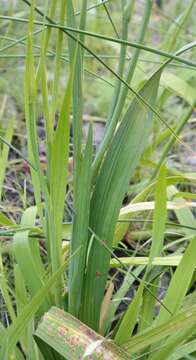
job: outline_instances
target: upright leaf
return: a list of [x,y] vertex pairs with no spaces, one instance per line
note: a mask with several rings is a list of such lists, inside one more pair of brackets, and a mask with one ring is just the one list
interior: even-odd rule
[[[166,187],[166,170],[164,164],[160,170],[160,173],[156,184],[155,203],[155,208],[153,216],[152,244],[151,245],[149,257],[149,261],[146,272],[149,273],[152,269],[152,263],[155,257],[160,256],[163,249],[164,236],[165,226],[167,214],[167,207],[166,202],[167,198]],[[149,285],[150,293],[145,290],[143,298],[143,304],[141,314],[140,330],[144,329],[149,326],[153,321],[155,314],[156,298],[159,281],[158,277],[157,279],[151,281],[151,284]]]
[[82,298],[83,286],[87,255],[88,243],[88,236],[89,214],[90,205],[91,187],[91,174],[92,152],[92,128],[90,125],[89,132],[87,142],[85,150],[84,156],[81,155],[80,166],[78,174],[79,175],[78,184],[80,187],[81,191],[78,192],[77,207],[77,212],[75,212],[73,222],[73,227],[71,245],[71,253],[74,253],[77,249],[79,250],[78,254],[74,257],[70,263],[69,276],[69,312],[75,316],[79,317]]
[[[130,179],[145,148],[148,142],[148,138],[152,124],[152,112],[143,105],[135,98],[130,106],[115,135],[104,161],[96,182],[94,191],[91,202],[90,225],[92,229],[107,245],[111,250],[115,226],[119,213],[123,198],[128,186]],[[103,245],[96,240],[94,240],[90,250],[89,258],[85,283],[83,310],[83,320],[93,328],[98,329],[99,323],[100,309],[105,287],[109,265],[110,255]],[[141,96],[152,105],[155,103],[161,72],[161,70],[154,74],[148,82],[144,86],[140,93]]]
[[[7,165],[8,158],[9,148],[5,143],[1,144],[0,145],[1,147],[2,145],[2,148],[0,152],[0,199],[1,201],[2,194],[3,180],[4,182],[5,173]],[[10,122],[9,120],[8,126],[5,133],[5,140],[9,143],[10,143],[12,138],[13,132],[13,120],[11,120]]]

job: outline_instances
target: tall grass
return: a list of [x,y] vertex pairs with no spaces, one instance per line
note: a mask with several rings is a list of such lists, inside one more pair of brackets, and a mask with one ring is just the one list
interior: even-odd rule
[[[129,30],[138,11],[137,2],[128,0],[115,4],[120,13],[120,26],[116,25],[110,1],[103,1],[94,6],[83,0],[79,1],[80,12],[76,12],[74,0],[43,2],[24,0],[26,13],[0,16],[1,21],[20,22],[28,26],[26,34],[0,49],[0,54],[22,43],[25,48],[24,103],[28,153],[27,159],[11,142],[14,130],[12,118],[0,138],[2,143],[0,155],[0,193],[2,197],[8,159],[9,148],[29,164],[35,204],[24,209],[19,223],[14,221],[4,208],[0,215],[0,236],[12,238],[11,249],[1,245],[0,267],[1,271],[0,286],[8,321],[0,326],[0,359],[81,359],[91,356],[96,359],[104,359],[108,356],[117,359],[170,359],[193,358],[196,350],[195,335],[195,271],[196,221],[192,211],[195,206],[194,195],[191,191],[196,181],[195,173],[186,173],[172,169],[167,161],[168,155],[177,142],[191,154],[195,151],[179,136],[191,116],[196,102],[196,93],[191,83],[192,73],[196,64],[188,55],[194,53],[195,41],[185,42],[181,40],[194,10],[194,1],[190,1],[186,9],[173,21],[164,38],[160,48],[145,45],[151,20],[156,11],[152,0],[147,0],[143,3],[140,24],[134,33],[136,41],[129,41]],[[85,67],[88,54],[113,80],[112,91],[103,138],[95,155],[93,149],[93,125],[90,121],[85,144],[82,131],[85,108],[85,75],[91,76],[92,84],[98,79],[105,80]],[[116,37],[88,30],[88,15],[92,8],[96,11],[101,9]],[[97,39],[119,47],[118,64],[114,67],[94,49],[93,42]],[[46,166],[41,163],[37,123],[40,112],[44,117]],[[172,97],[179,96],[186,105],[180,108],[184,110],[174,122],[166,107]],[[118,310],[132,286],[134,290],[131,301],[120,316]],[[73,129],[73,167],[70,181],[69,167],[70,159],[70,129]],[[9,271],[3,261],[3,255],[8,252],[14,278],[9,281]],[[49,79],[48,59],[53,55],[52,69],[53,77]],[[134,252],[127,244],[131,235],[137,245]],[[141,62],[142,56],[153,64],[150,70]],[[161,297],[160,292],[164,279],[170,279]],[[123,201],[127,193],[132,197],[124,208]],[[121,286],[115,289],[120,274],[124,278]],[[62,90],[61,82],[62,72],[66,77],[66,84]],[[136,232],[131,224],[144,223]],[[156,64],[152,55],[158,55],[160,61]],[[180,184],[188,188],[184,191],[178,189]],[[34,39],[39,34],[39,46]],[[45,251],[41,251],[40,238]],[[109,270],[116,268],[114,275]]]

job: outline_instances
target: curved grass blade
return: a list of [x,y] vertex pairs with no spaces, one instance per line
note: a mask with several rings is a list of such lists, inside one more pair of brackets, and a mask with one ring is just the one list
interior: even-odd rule
[[[41,259],[39,249],[39,243],[35,240],[29,238],[30,233],[29,229],[25,231],[19,231],[15,233],[14,238],[13,248],[16,259],[24,278],[26,284],[32,296],[36,294],[38,290],[44,286],[45,282],[43,278],[45,271]],[[23,215],[21,222],[21,226],[34,226],[37,211],[36,207],[31,207],[26,210]],[[48,310],[52,303],[49,297],[47,297],[42,306],[39,313],[43,313]]]

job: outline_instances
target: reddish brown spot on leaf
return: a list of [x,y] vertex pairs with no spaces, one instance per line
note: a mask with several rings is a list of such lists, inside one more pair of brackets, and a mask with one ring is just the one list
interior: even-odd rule
[[101,272],[97,271],[96,272],[96,276],[98,279],[101,275]]
[[65,335],[67,332],[65,328],[64,327],[60,327],[59,330],[59,335],[61,336],[65,336]]

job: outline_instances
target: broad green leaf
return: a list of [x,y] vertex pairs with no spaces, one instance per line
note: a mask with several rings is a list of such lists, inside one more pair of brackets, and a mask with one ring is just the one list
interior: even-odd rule
[[44,316],[35,333],[35,337],[43,352],[43,356],[47,354],[43,351],[47,348],[40,344],[40,340],[46,343],[48,347],[54,349],[56,353],[55,359],[59,359],[57,354],[61,355],[63,359],[70,359],[75,360],[87,358],[91,358],[95,360],[103,360],[107,358],[117,360],[130,359],[129,355],[112,342],[107,340],[83,324],[79,320],[57,308],[53,307]]

